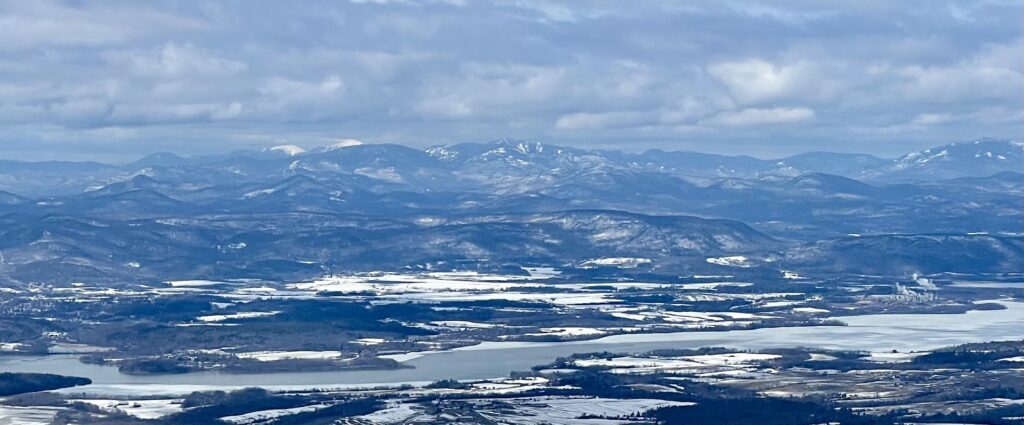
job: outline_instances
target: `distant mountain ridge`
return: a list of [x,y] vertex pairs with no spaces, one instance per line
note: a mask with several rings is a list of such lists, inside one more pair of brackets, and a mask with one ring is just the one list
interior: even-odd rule
[[738,273],[706,259],[721,256],[744,256],[752,273],[779,275],[779,266],[824,273],[1021,272],[1024,183],[1022,147],[1017,143],[987,139],[932,148],[888,160],[866,155],[816,152],[775,160],[686,152],[651,151],[639,153],[579,149],[503,138],[489,143],[467,143],[419,149],[389,144],[360,144],[351,140],[310,150],[289,146],[189,157],[158,153],[121,166],[92,163],[0,161],[0,282],[125,282],[181,278],[236,278],[299,279],[326,273],[410,268],[503,270],[526,264],[573,268],[596,258],[642,258],[643,270],[665,273]]
[[42,195],[68,195],[99,185],[115,183],[143,173],[157,179],[191,179],[197,183],[222,184],[225,180],[248,181],[304,172],[315,176],[347,174],[360,175],[389,183],[406,184],[410,190],[487,189],[515,187],[524,182],[533,183],[600,170],[641,173],[659,173],[688,178],[730,178],[753,179],[769,176],[794,176],[811,173],[831,174],[873,183],[887,183],[940,180],[964,177],[985,177],[1002,172],[1020,172],[1024,159],[1024,145],[1004,140],[980,139],[971,142],[950,144],[907,154],[892,160],[861,154],[814,152],[773,160],[682,151],[653,150],[638,154],[573,148],[509,139],[501,139],[491,142],[435,146],[422,150],[399,145],[350,143],[307,150],[292,145],[272,147],[259,151],[244,151],[184,158],[170,153],[152,154],[128,164],[117,166],[86,162],[42,162],[0,161],[0,190],[28,197]]
[[896,159],[878,170],[867,170],[865,177],[877,177],[898,176],[903,179],[928,180],[986,176],[1008,171],[1020,172],[1024,163],[1024,143],[984,138],[965,143],[953,143],[943,146],[910,153]]

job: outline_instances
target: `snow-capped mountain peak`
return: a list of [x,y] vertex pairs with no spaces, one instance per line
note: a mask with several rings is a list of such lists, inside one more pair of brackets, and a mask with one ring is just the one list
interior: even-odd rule
[[1007,161],[1021,158],[1024,154],[1024,144],[1009,141],[985,138],[965,143],[953,143],[943,146],[909,153],[896,160],[898,166],[907,167],[925,164],[934,161],[969,161],[973,159],[984,161]]
[[890,168],[884,172],[891,174],[895,173],[910,178],[952,178],[975,175],[989,175],[1004,171],[1024,161],[1024,144],[1005,140],[983,138],[967,142],[951,143],[946,145],[909,153],[894,160]]
[[334,143],[326,147],[325,146],[325,151],[329,151],[333,150],[346,148],[355,146],[359,146],[365,144],[361,141],[356,139],[342,139]]
[[305,148],[295,145],[290,144],[286,145],[282,145],[276,146],[266,149],[266,151],[273,152],[280,152],[285,154],[289,156],[293,156],[301,154],[306,152]]
[[424,152],[430,156],[442,160],[447,160],[457,158],[459,155],[459,151],[451,149],[445,146],[435,146],[433,147],[427,148]]

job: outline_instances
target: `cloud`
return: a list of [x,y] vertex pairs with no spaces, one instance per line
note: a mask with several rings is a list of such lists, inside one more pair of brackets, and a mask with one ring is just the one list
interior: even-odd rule
[[272,103],[280,104],[297,103],[312,103],[332,100],[343,94],[345,87],[344,82],[336,75],[331,75],[319,81],[302,81],[279,77],[274,77],[267,81],[257,90]]
[[800,24],[815,20],[819,20],[833,15],[836,12],[830,11],[815,11],[810,8],[793,8],[777,7],[755,1],[735,2],[726,0],[725,4],[728,8],[737,13],[757,18],[770,19],[779,21],[788,24]]
[[935,125],[956,124],[960,125],[969,124],[998,124],[1018,122],[1024,121],[1024,108],[1008,108],[1000,106],[994,107],[983,107],[975,110],[960,114],[944,113],[924,113],[916,115],[909,124],[913,126],[925,127]]
[[94,99],[74,99],[51,104],[48,111],[53,114],[59,119],[70,123],[81,122],[86,122],[93,120],[100,119],[110,113],[112,109],[111,105],[105,101]]
[[[718,62],[708,66],[707,71],[711,76],[725,85],[729,92],[736,101],[745,104],[754,104],[780,100],[799,99],[817,101],[831,101],[853,86],[860,84],[861,78],[847,76],[844,67],[833,64],[825,64],[808,60],[799,60],[794,63],[781,66],[759,59],[748,59],[739,61]],[[841,81],[835,77],[845,77]]]
[[492,117],[505,114],[523,111],[527,108],[540,106],[569,91],[566,72],[563,68],[538,66],[519,64],[482,63],[473,62],[460,65],[460,74],[454,77],[446,76],[427,82],[421,92],[419,101],[413,108],[414,113],[427,119],[432,118],[460,119],[471,117]]
[[918,115],[912,120],[911,124],[916,125],[924,125],[922,126],[946,123],[953,121],[955,119],[953,115],[948,113],[923,113]]
[[555,129],[566,130],[598,130],[619,127],[630,127],[650,121],[650,117],[642,113],[634,112],[607,112],[603,113],[575,113],[564,115],[558,118],[555,124]]
[[509,2],[510,5],[535,14],[541,21],[560,22],[573,22],[579,18],[578,13],[565,4],[542,0],[517,0]]
[[112,62],[117,65],[127,66],[137,75],[150,78],[159,77],[186,77],[193,78],[202,76],[227,75],[237,74],[246,70],[247,65],[242,62],[224,58],[189,44],[180,45],[169,43],[152,52],[116,53],[109,55]]
[[192,17],[182,16],[129,4],[123,7],[99,6],[95,7],[73,6],[69,3],[50,1],[26,2],[8,1],[0,5],[0,28],[6,36],[0,38],[0,50],[18,50],[54,46],[96,46],[126,43],[159,35],[200,30],[206,28],[202,22]]
[[971,58],[948,65],[932,66],[912,65],[901,68],[896,71],[904,80],[901,86],[902,94],[918,100],[951,102],[982,99],[993,100],[1002,99],[1007,100],[1018,99],[1024,91],[1024,68],[1019,59],[1024,56],[1024,39],[1017,39],[1010,43],[985,45]]
[[[107,154],[125,159],[160,150],[193,153],[282,144],[310,146],[339,136],[417,145],[484,140],[507,136],[606,148],[676,148],[773,155],[810,150],[861,150],[883,155],[929,146],[960,137],[1017,137],[1024,132],[1020,94],[1024,92],[1023,3],[1010,1],[948,1],[936,7],[927,1],[842,3],[737,1],[649,2],[553,2],[542,0],[447,1],[441,0],[369,0],[349,2],[313,0],[305,7],[270,2],[255,8],[243,3],[0,1],[0,120],[5,126],[0,152],[17,152],[20,157],[73,154],[95,159]],[[119,134],[116,148],[107,139]]]
[[738,62],[727,62],[715,64],[708,67],[708,73],[726,85],[735,98],[742,102],[755,102],[776,97],[790,90],[795,81],[795,74],[790,70],[777,68],[771,64],[762,60],[752,59]]
[[776,108],[751,108],[734,111],[727,111],[714,116],[710,119],[710,123],[728,126],[748,126],[772,124],[789,124],[809,121],[815,119],[815,111],[811,109],[803,107],[788,108],[784,107]]
[[168,104],[136,104],[129,107],[116,106],[110,115],[109,122],[113,125],[136,125],[199,122],[226,121],[238,118],[243,112],[243,105],[237,101],[228,103],[190,103]]

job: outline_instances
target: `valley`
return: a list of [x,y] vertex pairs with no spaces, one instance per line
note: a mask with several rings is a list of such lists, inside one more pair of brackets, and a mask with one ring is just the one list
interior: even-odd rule
[[1024,327],[1024,216],[1019,207],[1024,179],[1011,165],[1024,152],[1016,143],[984,139],[886,159],[816,154],[772,161],[682,152],[628,153],[584,150],[507,140],[417,150],[395,145],[348,145],[307,151],[276,149],[187,158],[159,154],[125,165],[23,163],[1,170],[0,186],[11,191],[0,207],[0,367],[12,392],[0,402],[0,420],[14,423],[135,424],[464,423],[731,423],[729,412],[788,411],[802,423],[979,420],[1019,424],[1021,331]]
[[580,269],[588,278],[576,277],[554,268],[529,268],[516,275],[482,274],[476,272],[380,273],[325,277],[312,281],[280,284],[255,281],[172,281],[159,285],[112,289],[81,284],[7,291],[0,300],[0,310],[14,334],[3,348],[6,354],[80,353],[84,362],[118,367],[123,373],[141,375],[218,370],[235,373],[397,368],[410,353],[448,350],[488,342],[550,342],[585,341],[609,336],[657,333],[721,331],[764,328],[843,325],[841,317],[871,314],[958,314],[976,310],[1003,310],[1003,305],[982,300],[1021,296],[1021,276],[983,276],[984,282],[1005,281],[1006,287],[972,287],[964,277],[918,276],[905,282],[850,276],[842,284],[804,278],[793,272],[748,280],[726,275],[673,278],[650,276],[650,280],[598,279],[591,268]]

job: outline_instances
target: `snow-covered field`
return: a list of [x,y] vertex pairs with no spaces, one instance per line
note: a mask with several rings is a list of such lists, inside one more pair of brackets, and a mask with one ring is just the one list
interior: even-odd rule
[[314,359],[318,360],[333,359],[343,359],[344,353],[337,351],[264,351],[262,352],[241,352],[232,354],[240,358],[254,359],[260,361],[276,361],[290,359]]
[[809,307],[797,307],[792,309],[793,312],[811,314],[827,314],[831,313],[831,311],[824,309]]
[[601,293],[563,292],[561,293],[501,291],[489,292],[449,291],[447,292],[407,293],[391,295],[384,295],[377,298],[427,302],[480,301],[487,301],[492,300],[542,302],[556,305],[573,306],[616,303],[622,301],[611,296],[611,294]]
[[225,282],[205,280],[181,280],[179,281],[171,281],[165,282],[172,287],[200,287],[217,285],[227,283]]
[[270,311],[268,312],[243,312],[221,315],[209,315],[197,317],[197,320],[203,322],[220,322],[230,320],[244,319],[266,317],[280,314],[280,311]]
[[428,323],[433,326],[463,329],[475,329],[492,328],[498,325],[477,322],[456,320],[450,320],[446,321],[433,321]]
[[871,352],[869,356],[865,357],[867,360],[880,363],[902,363],[909,362],[915,358],[922,355],[928,354],[928,352]]
[[400,403],[391,403],[384,409],[365,415],[358,416],[353,418],[353,422],[360,421],[355,423],[380,424],[400,424],[412,417],[418,413],[410,404]]
[[752,267],[753,263],[745,256],[727,256],[725,257],[711,257],[706,259],[706,262],[717,265],[736,267]]
[[13,352],[18,351],[26,347],[26,345],[22,343],[14,343],[0,342],[0,352]]
[[550,278],[551,273],[540,272],[536,275],[531,274],[526,276],[481,274],[476,272],[436,272],[421,274],[380,273],[371,273],[343,276],[330,276],[308,282],[301,282],[288,285],[289,288],[308,291],[327,291],[341,293],[357,293],[394,294],[436,292],[464,292],[501,291],[517,288],[541,286],[537,284],[525,283],[531,280]]
[[649,306],[631,307],[617,306],[603,310],[613,316],[629,320],[655,322],[662,323],[668,326],[679,328],[702,329],[719,328],[756,323],[766,319],[771,319],[776,317],[768,314],[757,314],[737,312],[689,312],[669,311]]
[[730,353],[673,357],[636,357],[628,356],[609,358],[582,359],[573,361],[573,365],[582,368],[594,367],[607,368],[611,373],[628,374],[648,374],[657,372],[666,373],[695,373],[706,372],[712,369],[719,370],[723,368],[745,370],[750,366],[766,361],[780,358],[779,355],[736,352]]
[[[376,301],[386,300],[428,302],[481,301],[503,300],[508,301],[540,302],[563,306],[582,306],[621,303],[615,296],[616,291],[632,289],[659,289],[668,288],[686,291],[714,291],[722,287],[748,287],[754,283],[725,281],[681,284],[634,282],[552,283],[540,281],[560,276],[556,269],[528,269],[529,275],[500,275],[471,272],[442,272],[414,274],[388,273],[371,273],[343,276],[330,276],[312,281],[287,284],[288,289],[297,293],[313,293],[328,292],[344,296],[372,295]],[[785,296],[794,294],[721,294],[696,294],[686,301],[710,301],[740,298],[754,300]],[[625,264],[644,263],[642,258],[604,258],[592,260],[596,264],[621,266]]]
[[625,257],[607,257],[588,260],[581,263],[580,267],[585,268],[606,267],[629,268],[635,268],[641,265],[650,263],[653,261],[647,258]]
[[182,411],[181,403],[182,399],[129,400],[115,399],[72,399],[71,402],[80,402],[92,405],[107,411],[119,411],[141,419],[155,419]]
[[692,283],[676,285],[677,288],[688,290],[714,290],[724,286],[739,287],[748,287],[754,284],[750,282],[742,282],[720,281],[721,282]]
[[234,424],[246,424],[266,421],[284,416],[307,412],[311,412],[328,406],[318,405],[312,405],[286,409],[275,409],[252,412],[240,415],[221,417],[222,421]]
[[611,421],[579,418],[585,415],[595,415],[608,417],[629,415],[660,407],[693,405],[693,403],[675,402],[653,399],[632,399],[626,400],[590,397],[551,397],[540,397],[503,399],[502,402],[511,405],[511,409],[492,410],[485,407],[480,408],[477,412],[483,416],[501,423],[524,424],[543,424],[552,423],[568,425],[623,423],[626,421]]
[[564,337],[589,336],[605,335],[608,332],[599,329],[583,327],[561,327],[557,328],[540,328],[541,333],[527,334],[528,335],[550,335]]
[[63,408],[49,407],[26,407],[4,406],[0,405],[0,425],[50,425],[54,417],[59,411],[64,410]]

